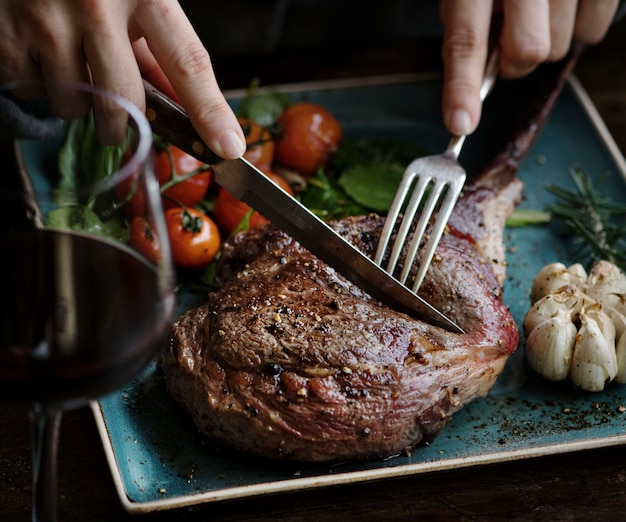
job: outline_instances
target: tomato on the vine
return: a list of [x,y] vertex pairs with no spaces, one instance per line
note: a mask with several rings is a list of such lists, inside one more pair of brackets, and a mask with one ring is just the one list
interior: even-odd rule
[[329,111],[317,104],[309,102],[300,102],[287,107],[278,119],[282,132],[282,137],[276,141],[275,159],[276,163],[295,170],[305,176],[312,176],[318,169],[326,164],[330,155],[336,151],[342,138],[342,129],[338,121]]
[[219,249],[221,241],[218,227],[212,219],[201,211],[191,208],[176,207],[167,210],[165,214],[166,224],[172,252],[172,257],[175,264],[181,268],[198,269],[205,267],[213,260]]
[[[171,208],[175,206],[196,206],[205,196],[212,180],[212,172],[208,166],[180,149],[172,145],[164,144],[155,156],[155,174],[160,185],[163,197],[163,204],[165,208]],[[127,217],[131,218],[145,213],[145,207],[144,196],[139,177],[139,172],[134,172],[115,187],[116,197],[121,204]]]
[[156,263],[161,253],[161,247],[158,238],[154,233],[148,221],[144,218],[140,216],[136,216],[131,220],[130,231],[130,244],[137,252],[141,254],[149,260]]
[[[214,207],[213,212],[215,219],[220,226],[229,233],[236,229],[242,222],[245,216],[249,214],[249,228],[253,228],[268,223],[268,220],[261,215],[256,211],[251,211],[251,207],[234,196],[225,189],[221,189],[217,196]],[[283,177],[273,172],[264,173],[275,183],[293,196],[293,192],[290,186]]]
[[261,170],[266,171],[271,170],[275,149],[275,143],[269,131],[258,123],[248,118],[240,117],[239,122],[246,138],[247,148],[244,154],[244,158]]
[[183,206],[192,207],[197,205],[205,196],[212,180],[212,174],[208,166],[180,149],[172,145],[165,145],[157,154],[155,160],[155,173],[162,188],[164,208],[170,208],[177,206]]

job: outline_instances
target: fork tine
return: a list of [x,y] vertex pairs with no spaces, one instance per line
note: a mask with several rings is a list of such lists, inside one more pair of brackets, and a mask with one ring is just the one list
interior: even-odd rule
[[[393,247],[387,265],[386,269],[388,273],[393,274],[405,241],[408,236],[416,213],[422,200],[423,196],[432,180],[430,176],[418,176],[417,181],[412,193],[404,214],[399,228],[397,232]],[[415,174],[411,177],[416,178]]]
[[[440,193],[444,186],[446,187],[444,198],[439,208],[435,221],[432,226],[429,238],[423,252],[422,258],[413,282],[412,292],[417,292],[422,283],[449,219],[464,184],[466,176],[459,173],[457,178],[442,183]],[[408,251],[401,279],[404,282],[408,276],[409,271],[412,266],[418,250],[422,238],[416,235],[413,239]],[[431,214],[429,212],[426,216],[426,220],[430,219]]]
[[[440,198],[442,192],[447,185],[447,181],[443,181],[436,178],[431,178],[433,185],[424,205],[414,230],[413,235],[403,262],[403,268],[399,278],[399,281],[405,284],[424,236],[428,224],[435,211],[436,205]],[[402,243],[398,242],[393,246],[401,248],[405,242],[403,239]],[[401,227],[406,226],[408,229],[411,225],[411,221],[406,224],[403,222]]]
[[408,193],[415,178],[415,173],[407,168],[396,191],[381,233],[375,256],[375,264],[381,265],[389,243],[396,222]]
[[[428,239],[422,250],[422,256],[412,283],[412,293],[417,293],[430,266],[433,257],[465,182],[466,173],[457,161],[466,136],[453,136],[444,152],[436,156],[431,156],[415,159],[406,169],[398,187],[383,226],[375,256],[375,263],[381,266],[406,199],[410,193],[410,198],[397,231],[394,243],[388,258],[386,272],[394,278],[398,261],[414,224],[414,219],[427,189],[432,184],[431,188],[416,224],[404,258],[400,276],[397,281],[408,288],[407,281],[429,224],[433,220]],[[498,50],[496,47],[489,55],[480,93],[481,102],[489,94],[498,72]],[[413,193],[409,191],[414,183]]]

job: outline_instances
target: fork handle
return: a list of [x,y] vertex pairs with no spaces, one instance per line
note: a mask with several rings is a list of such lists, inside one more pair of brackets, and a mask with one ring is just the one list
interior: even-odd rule
[[[498,74],[498,68],[499,48],[495,46],[490,53],[488,59],[483,80],[480,91],[480,101],[483,102],[491,92]],[[465,135],[461,135],[452,137],[444,154],[452,159],[457,160],[460,154],[462,147],[467,136]]]

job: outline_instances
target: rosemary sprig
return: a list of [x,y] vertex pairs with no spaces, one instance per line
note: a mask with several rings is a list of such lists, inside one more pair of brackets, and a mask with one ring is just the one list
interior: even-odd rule
[[578,236],[577,241],[581,249],[580,254],[586,256],[592,261],[603,259],[613,262],[623,270],[626,270],[626,204],[614,202],[607,197],[600,195],[597,189],[588,175],[581,168],[575,168],[569,171],[577,190],[573,191],[554,185],[548,185],[546,189],[559,199],[549,210],[554,217],[560,219]]

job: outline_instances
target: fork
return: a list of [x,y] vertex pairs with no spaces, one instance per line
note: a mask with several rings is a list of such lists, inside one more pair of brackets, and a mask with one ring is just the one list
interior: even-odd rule
[[[431,262],[438,244],[447,224],[449,218],[465,183],[466,173],[458,160],[466,135],[453,137],[445,151],[441,154],[415,159],[407,167],[396,191],[381,233],[374,260],[381,268],[394,229],[407,199],[411,195],[403,214],[387,264],[384,268],[390,275],[394,275],[402,251],[410,231],[414,229],[413,235],[404,259],[399,282],[407,286],[406,282],[431,218],[436,212],[436,217],[423,251],[422,259],[412,283],[412,292],[417,293]],[[489,56],[480,93],[481,103],[491,91],[497,75],[498,52],[494,50]],[[417,223],[414,228],[415,215],[424,199],[423,207]],[[437,211],[437,204],[443,198],[441,202]]]

